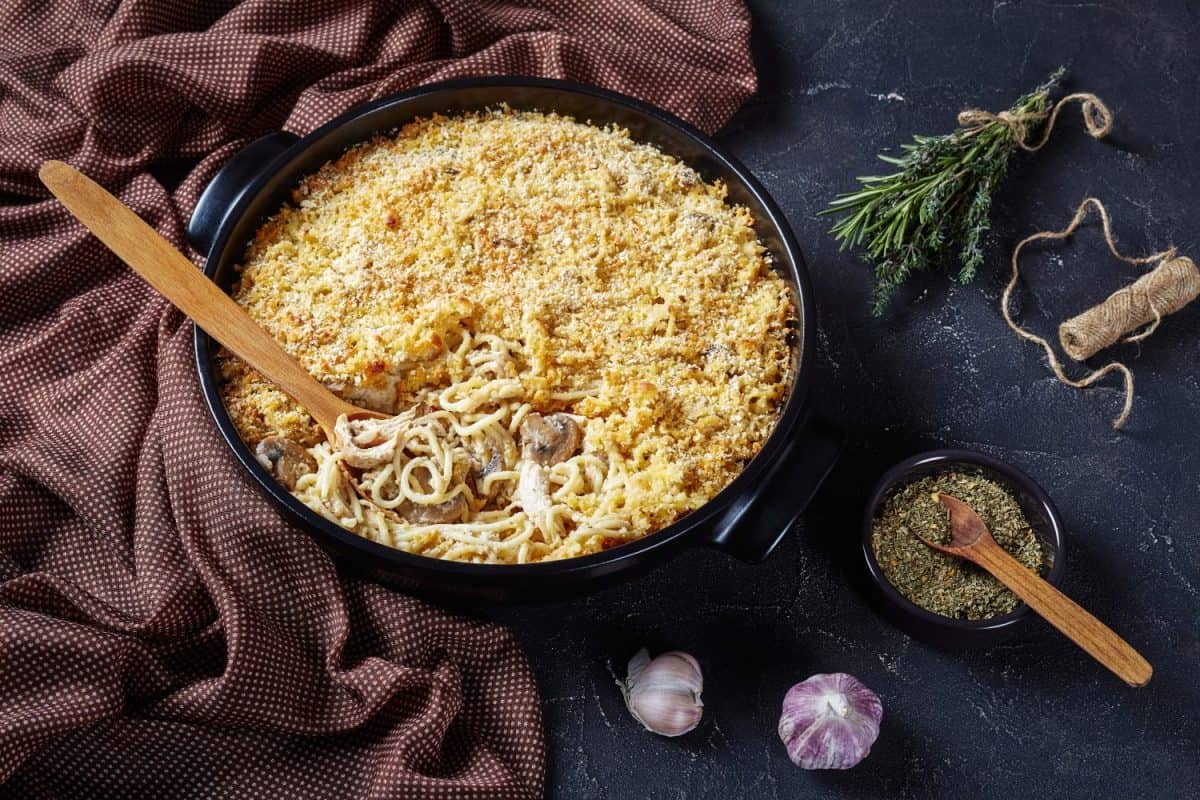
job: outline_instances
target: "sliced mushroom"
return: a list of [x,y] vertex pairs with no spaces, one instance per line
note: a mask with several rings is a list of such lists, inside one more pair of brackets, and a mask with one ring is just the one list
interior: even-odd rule
[[430,524],[451,523],[461,521],[468,510],[468,504],[465,495],[459,494],[443,503],[428,505],[423,505],[407,500],[396,509],[396,513],[407,522],[414,524]]
[[694,227],[702,228],[710,232],[714,230],[719,222],[717,218],[707,213],[696,211],[687,211],[682,215],[683,219],[688,221]]
[[569,414],[557,413],[544,417],[537,413],[531,413],[523,420],[519,430],[522,446],[522,457],[544,466],[551,466],[566,460],[578,452],[583,440],[583,430]]
[[[392,512],[404,522],[421,525],[461,522],[469,510],[469,504],[466,496],[460,493],[442,503],[426,504],[405,500]],[[431,486],[430,476],[423,468],[413,475],[422,491],[429,493]]]
[[316,461],[301,445],[287,438],[272,435],[260,441],[256,447],[256,458],[289,491],[294,490],[297,482],[301,476],[316,471],[317,467]]
[[371,418],[351,419],[342,414],[335,424],[336,445],[347,465],[360,469],[370,469],[384,465],[393,459],[400,435],[416,417],[419,409],[414,408],[395,416],[382,419]]
[[472,458],[475,469],[475,478],[481,481],[492,473],[506,469],[517,462],[520,456],[512,437],[506,432],[493,427],[484,429],[484,434],[478,445],[472,446]]

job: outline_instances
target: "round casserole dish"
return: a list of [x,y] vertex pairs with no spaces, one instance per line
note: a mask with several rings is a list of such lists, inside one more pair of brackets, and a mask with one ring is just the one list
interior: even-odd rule
[[583,593],[648,570],[688,545],[709,545],[751,562],[765,558],[788,532],[832,466],[842,441],[830,425],[807,414],[815,320],[813,297],[799,249],[781,211],[746,169],[703,134],[664,111],[612,92],[566,82],[535,79],[497,78],[464,80],[430,85],[354,108],[302,138],[281,131],[256,140],[232,158],[205,189],[193,213],[187,233],[194,246],[207,256],[205,274],[224,289],[230,287],[249,240],[265,219],[278,211],[298,182],[355,144],[395,129],[416,117],[484,109],[504,103],[516,110],[553,111],[599,125],[614,123],[628,129],[633,140],[650,143],[694,168],[706,181],[723,180],[728,187],[730,202],[746,206],[755,217],[757,234],[774,258],[775,268],[788,285],[800,320],[792,343],[793,383],[774,430],[758,454],[733,481],[705,505],[663,529],[601,553],[563,560],[520,565],[464,563],[411,554],[364,539],[311,511],[268,474],[239,435],[221,399],[215,360],[219,344],[197,327],[194,350],[202,391],[219,429],[235,455],[286,516],[342,560],[372,578],[416,593],[486,602],[512,602]]

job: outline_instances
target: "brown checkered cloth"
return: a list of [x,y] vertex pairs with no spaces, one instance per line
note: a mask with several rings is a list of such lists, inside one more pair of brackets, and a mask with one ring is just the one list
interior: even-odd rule
[[69,217],[33,177],[43,159],[63,158],[96,178],[178,245],[198,192],[232,153],[257,135],[282,127],[302,134],[354,104],[435,79],[499,73],[566,77],[623,91],[668,108],[711,131],[723,123],[755,88],[747,12],[738,0],[494,3],[463,2],[130,0],[86,3],[15,0],[0,8],[0,479],[0,793],[6,797],[306,797],[503,798],[541,795],[545,754],[536,689],[528,663],[511,633],[338,574],[328,557],[303,534],[287,526],[229,455],[203,405],[191,359],[191,325]]

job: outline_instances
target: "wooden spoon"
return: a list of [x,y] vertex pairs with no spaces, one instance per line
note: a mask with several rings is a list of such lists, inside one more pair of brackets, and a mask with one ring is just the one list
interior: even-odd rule
[[55,197],[92,233],[176,307],[236,355],[288,394],[316,420],[332,446],[337,447],[334,427],[341,414],[351,419],[385,418],[389,415],[361,408],[344,401],[311,376],[279,343],[177,249],[113,195],[65,162],[46,161],[39,170],[39,178]]
[[951,545],[942,545],[917,534],[927,545],[937,550],[969,560],[986,570],[1010,589],[1036,612],[1098,661],[1131,686],[1138,687],[1146,685],[1152,676],[1152,667],[1138,652],[1103,623],[1015,559],[997,543],[984,523],[967,503],[943,493],[936,493],[936,497],[950,513]]

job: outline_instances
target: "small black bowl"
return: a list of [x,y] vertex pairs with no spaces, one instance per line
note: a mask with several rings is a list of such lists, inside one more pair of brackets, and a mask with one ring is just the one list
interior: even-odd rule
[[930,475],[953,471],[975,472],[1004,485],[1014,496],[1050,558],[1050,567],[1042,567],[1042,577],[1057,588],[1064,570],[1064,527],[1057,511],[1046,492],[1023,472],[995,458],[969,450],[944,449],[924,452],[899,462],[884,474],[876,486],[866,506],[863,524],[863,550],[868,570],[879,596],[881,610],[885,617],[914,638],[945,647],[987,647],[1009,640],[1035,614],[1023,603],[1010,613],[977,621],[950,618],[925,610],[904,597],[886,578],[874,554],[871,542],[873,524],[880,507],[895,488]]

